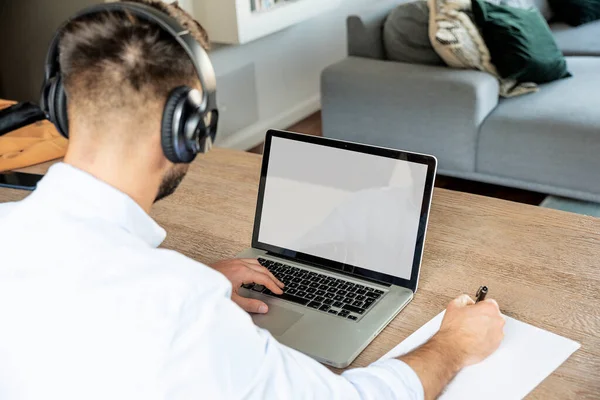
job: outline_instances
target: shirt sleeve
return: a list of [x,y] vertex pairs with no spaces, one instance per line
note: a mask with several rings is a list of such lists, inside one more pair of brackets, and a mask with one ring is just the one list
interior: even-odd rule
[[[222,297],[210,305],[204,304],[201,318],[181,323],[183,331],[172,347],[172,363],[170,384],[174,387],[187,387],[185,395],[215,399],[279,399],[286,398],[311,399],[391,399],[422,400],[424,396],[422,385],[416,373],[406,364],[396,359],[378,361],[368,367],[349,370],[340,375],[334,373],[313,359],[280,343],[267,331],[257,327],[248,314],[227,298]],[[173,399],[187,397],[169,396]]]

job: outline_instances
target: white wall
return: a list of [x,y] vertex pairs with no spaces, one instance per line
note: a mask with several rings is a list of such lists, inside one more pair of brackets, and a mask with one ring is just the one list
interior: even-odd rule
[[[261,142],[267,129],[274,128],[282,129],[289,126],[320,108],[320,73],[325,67],[346,57],[346,34],[345,21],[347,16],[366,6],[377,2],[377,0],[344,0],[339,8],[275,34],[241,46],[228,46],[215,49],[212,53],[212,58],[218,77],[222,77],[230,72],[250,63],[255,66],[256,103],[258,114],[258,120],[242,129],[231,132],[226,129],[221,132],[220,145],[243,149],[251,148]],[[229,114],[228,110],[235,107],[236,97],[224,95],[218,100],[222,108],[223,118],[234,120],[235,116]]]

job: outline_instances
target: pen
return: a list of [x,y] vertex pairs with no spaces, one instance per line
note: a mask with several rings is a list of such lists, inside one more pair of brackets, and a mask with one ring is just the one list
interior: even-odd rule
[[486,286],[481,286],[477,292],[476,294],[475,303],[485,300],[485,298],[488,292],[488,287]]

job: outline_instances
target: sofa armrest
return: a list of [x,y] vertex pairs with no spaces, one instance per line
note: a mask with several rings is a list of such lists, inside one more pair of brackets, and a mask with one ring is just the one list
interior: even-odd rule
[[471,171],[475,168],[475,152],[480,125],[498,103],[499,89],[498,81],[487,73],[469,70],[457,70],[446,67],[430,66],[350,57],[325,69],[321,81],[323,121],[323,132],[325,136],[428,153],[438,157],[441,169]]
[[358,14],[352,15],[347,18],[347,27],[348,55],[352,56],[379,59],[385,59],[385,51],[383,45],[383,26],[387,17],[394,7],[402,2],[397,0],[389,1],[378,2],[375,6],[370,6],[365,8]]

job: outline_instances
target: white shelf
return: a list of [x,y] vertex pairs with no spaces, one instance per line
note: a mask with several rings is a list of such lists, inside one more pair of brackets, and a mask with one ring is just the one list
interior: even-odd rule
[[233,44],[243,44],[271,34],[340,6],[341,0],[297,0],[286,2],[265,10],[251,11],[251,0],[194,0],[193,5],[193,14],[207,30],[211,40],[216,43]]

